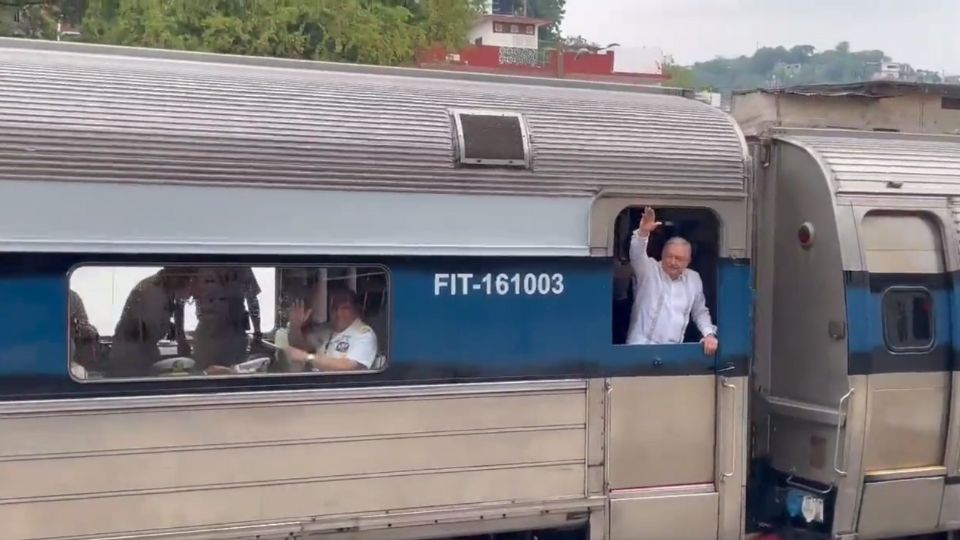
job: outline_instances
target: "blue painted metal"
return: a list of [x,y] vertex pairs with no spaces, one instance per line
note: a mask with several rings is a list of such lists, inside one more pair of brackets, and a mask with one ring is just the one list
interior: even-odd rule
[[845,293],[848,327],[848,373],[854,374],[926,371],[933,370],[938,371],[954,368],[955,344],[960,344],[960,321],[951,315],[958,302],[954,289],[929,289],[933,301],[934,319],[934,335],[933,352],[948,355],[946,368],[942,367],[943,362],[927,362],[919,360],[922,353],[894,353],[889,351],[884,336],[882,301],[884,291],[872,291],[865,284],[848,284]]
[[[711,374],[715,369],[733,366],[730,374],[745,375],[752,344],[750,267],[747,261],[721,260],[718,270],[718,322],[721,344],[718,358],[705,357],[699,344],[652,346],[628,346],[611,344],[612,306],[612,265],[609,259],[579,258],[521,259],[508,258],[390,258],[377,261],[390,268],[391,310],[389,367],[383,374],[357,377],[291,377],[289,381],[314,386],[330,384],[395,384],[416,382],[571,376],[656,375]],[[80,257],[66,255],[47,258],[41,268],[29,264],[0,271],[0,310],[17,314],[0,327],[0,392],[11,392],[10,381],[17,380],[28,387],[41,378],[49,392],[60,393],[102,385],[73,383],[67,375],[66,314],[67,271]],[[435,273],[472,273],[477,279],[486,274],[563,274],[564,286],[561,294],[485,294],[473,290],[468,295],[435,294]],[[309,260],[270,257],[255,260],[257,265],[329,263],[321,257]],[[141,389],[172,384],[165,380],[127,387]],[[265,382],[216,382],[216,384],[261,385]],[[273,378],[270,384],[277,385],[287,380]]]

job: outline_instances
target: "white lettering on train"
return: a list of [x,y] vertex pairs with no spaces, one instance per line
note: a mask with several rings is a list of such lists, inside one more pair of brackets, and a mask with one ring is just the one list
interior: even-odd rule
[[446,295],[455,296],[460,295],[464,296],[472,294],[487,295],[516,295],[535,296],[558,295],[563,293],[565,289],[564,275],[560,273],[515,273],[511,274],[501,273],[496,274],[488,273],[480,276],[470,273],[436,273],[434,279],[434,296]]

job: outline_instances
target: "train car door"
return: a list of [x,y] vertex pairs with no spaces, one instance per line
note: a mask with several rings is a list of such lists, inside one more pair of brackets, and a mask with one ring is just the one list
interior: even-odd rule
[[[735,234],[744,226],[732,218],[727,221],[728,238],[714,210],[650,203],[664,227],[651,238],[648,254],[657,260],[667,239],[679,235],[692,243],[693,261],[690,267],[701,275],[707,304],[719,329],[720,348],[715,356],[705,355],[699,334],[692,323],[684,343],[652,345],[612,345],[625,364],[641,367],[633,375],[608,378],[606,482],[610,498],[610,540],[667,540],[708,539],[731,540],[742,538],[745,472],[747,371],[750,337],[749,264]],[[617,229],[621,234],[613,241],[627,246],[648,201],[618,208]],[[614,307],[618,316],[627,316],[635,298],[629,296],[626,311]],[[623,204],[610,200],[611,208]]]
[[[848,463],[861,463],[862,482],[857,523],[857,537],[885,537],[930,531],[938,529],[945,483],[951,392],[951,364],[953,344],[952,298],[942,222],[936,215],[922,212],[857,209],[864,272],[859,291],[848,291],[848,298],[858,294],[864,296],[850,312],[851,319],[849,369],[851,375],[866,375],[865,415],[855,415],[862,420],[863,438],[862,455]],[[847,430],[862,429],[851,422]],[[852,447],[845,451],[848,455],[857,450]]]

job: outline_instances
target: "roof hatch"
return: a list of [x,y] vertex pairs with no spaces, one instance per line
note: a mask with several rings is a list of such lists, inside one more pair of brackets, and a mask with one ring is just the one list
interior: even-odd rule
[[452,110],[456,134],[458,163],[462,165],[519,167],[530,168],[530,151],[529,138],[521,113],[473,110]]

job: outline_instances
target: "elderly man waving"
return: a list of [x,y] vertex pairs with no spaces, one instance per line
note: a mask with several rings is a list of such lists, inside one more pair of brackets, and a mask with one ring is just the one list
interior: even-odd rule
[[697,272],[688,268],[692,257],[691,245],[684,238],[674,237],[665,242],[660,263],[646,254],[650,233],[662,225],[651,208],[646,208],[639,227],[632,236],[630,250],[630,259],[634,274],[636,292],[627,339],[627,344],[660,344],[681,343],[690,319],[694,321],[703,336],[702,342],[705,354],[713,356],[718,346],[718,341],[704,297],[702,280]]

